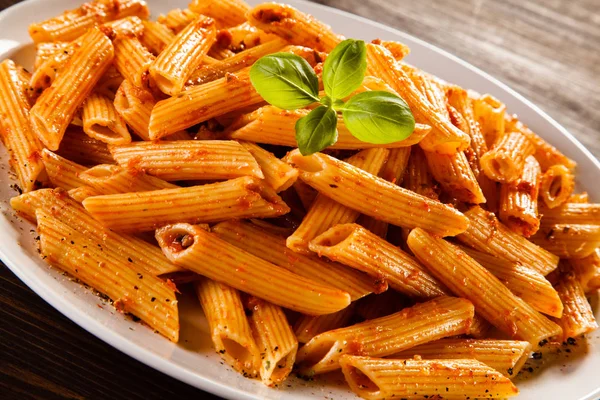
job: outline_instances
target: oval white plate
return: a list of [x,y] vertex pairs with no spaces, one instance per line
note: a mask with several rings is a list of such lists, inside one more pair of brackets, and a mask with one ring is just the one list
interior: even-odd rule
[[[0,149],[0,211],[0,258],[22,281],[54,307],[83,328],[123,352],[160,371],[194,386],[224,397],[234,399],[298,399],[324,397],[339,399],[354,398],[339,379],[307,383],[294,378],[277,390],[264,387],[260,382],[243,378],[222,364],[211,348],[206,322],[196,300],[188,295],[180,299],[181,329],[181,342],[175,345],[143,326],[126,319],[88,290],[47,266],[37,255],[31,230],[33,226],[16,218],[7,201],[16,194],[8,185],[13,182],[8,172],[6,151]],[[524,98],[493,78],[463,61],[437,48],[404,33],[344,12],[299,0],[288,0],[287,2],[329,24],[339,33],[366,40],[377,38],[400,41],[409,45],[412,51],[409,60],[413,64],[446,80],[485,93],[490,93],[504,101],[511,112],[516,113],[533,129],[579,164],[577,177],[580,188],[587,191],[595,201],[600,201],[600,185],[595,184],[600,178],[600,163],[562,127]],[[600,347],[599,332],[590,336],[588,356],[566,359],[540,372],[532,379],[518,383],[522,394],[519,399],[548,399],[589,400],[596,399],[600,393],[598,374],[600,367]],[[28,0],[0,13],[0,60],[10,56],[25,66],[31,66],[34,53],[27,31],[28,24],[56,15],[64,10],[77,7],[83,0]],[[188,0],[169,1],[147,0],[154,17],[175,7],[186,8]]]

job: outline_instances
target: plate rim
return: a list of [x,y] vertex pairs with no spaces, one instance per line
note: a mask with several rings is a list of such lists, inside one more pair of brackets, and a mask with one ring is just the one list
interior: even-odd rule
[[[86,331],[123,353],[162,373],[198,389],[226,398],[255,400],[260,399],[259,395],[229,386],[223,383],[197,374],[191,370],[170,360],[153,353],[143,348],[133,341],[115,334],[112,330],[104,326],[96,319],[66,302],[61,302],[48,286],[28,275],[25,269],[17,267],[17,263],[7,255],[4,249],[0,245],[0,259],[20,280],[45,301],[71,321]],[[448,51],[410,34],[376,21],[333,7],[305,0],[294,0],[294,1],[354,20],[362,24],[370,25],[395,35],[407,38],[445,57],[490,81],[516,98],[548,122],[573,144],[600,172],[600,161],[574,136],[566,129],[538,106],[505,83],[479,68]],[[46,0],[25,0],[0,11],[0,24],[14,12],[24,8],[29,8]],[[600,387],[595,390],[576,400],[594,400],[600,393]],[[59,4],[61,0],[54,0]]]

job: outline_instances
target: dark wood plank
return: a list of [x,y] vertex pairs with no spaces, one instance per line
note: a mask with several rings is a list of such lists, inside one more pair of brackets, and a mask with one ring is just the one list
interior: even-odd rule
[[[455,54],[500,79],[533,101],[568,129],[598,157],[600,157],[600,67],[600,11],[595,0],[581,0],[566,2],[548,2],[541,0],[430,0],[426,1],[394,0],[317,0],[322,3],[358,14],[410,33]],[[23,284],[2,263],[0,277],[0,390],[2,398],[37,399],[126,398],[130,399],[207,398],[211,396],[166,376],[124,355],[83,330],[56,311]],[[0,10],[18,2],[13,0],[0,0]]]

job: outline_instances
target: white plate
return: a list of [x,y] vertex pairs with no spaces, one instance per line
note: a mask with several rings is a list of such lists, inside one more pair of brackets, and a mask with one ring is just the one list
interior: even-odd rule
[[[6,152],[0,149],[0,257],[19,278],[55,308],[86,330],[123,352],[146,364],[171,376],[199,388],[227,398],[236,399],[298,399],[318,397],[341,399],[355,397],[341,384],[340,379],[306,383],[293,378],[279,389],[268,389],[257,381],[245,379],[220,363],[220,359],[211,349],[207,326],[199,306],[193,297],[180,298],[181,330],[181,342],[175,345],[143,326],[126,319],[88,290],[73,282],[40,260],[35,249],[31,225],[15,217],[7,202],[16,193],[8,187],[12,180],[8,173]],[[412,49],[409,62],[446,80],[478,91],[490,93],[504,101],[510,111],[516,113],[534,130],[579,164],[577,177],[580,188],[586,190],[595,201],[600,201],[600,163],[562,127],[524,98],[493,78],[456,57],[404,33],[344,12],[299,0],[288,0],[287,2],[329,24],[338,32],[348,36],[368,40],[378,38],[402,41]],[[567,359],[543,370],[532,379],[518,383],[522,394],[519,399],[547,399],[586,400],[597,399],[600,394],[600,333],[592,334],[587,356]],[[27,31],[28,24],[56,15],[64,10],[77,7],[83,0],[28,0],[0,13],[0,60],[9,56],[26,66],[31,66],[34,54]],[[186,8],[189,0],[172,1],[148,0],[153,16],[177,7]]]

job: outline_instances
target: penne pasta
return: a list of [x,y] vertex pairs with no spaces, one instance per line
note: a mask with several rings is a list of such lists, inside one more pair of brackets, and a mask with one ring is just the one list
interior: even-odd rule
[[149,11],[145,2],[140,0],[117,0],[113,1],[94,1],[82,4],[79,8],[72,10],[66,11],[62,14],[39,23],[29,25],[29,34],[35,43],[43,42],[66,41],[71,41],[86,33],[91,28],[102,23],[131,16],[136,16],[142,19],[146,19],[149,15]]
[[143,21],[144,30],[140,40],[145,47],[156,56],[160,54],[175,38],[175,34],[166,26],[160,23],[152,21]]
[[246,22],[246,13],[251,9],[246,2],[242,0],[193,0],[189,5],[190,10],[199,14],[207,15],[218,21],[220,25],[225,27],[234,26]]
[[93,138],[112,145],[122,145],[131,142],[131,137],[124,120],[117,112],[113,103],[109,98],[96,93],[91,93],[84,102],[82,115],[83,127],[84,132],[89,136]]
[[31,77],[29,85],[31,90],[36,97],[42,94],[43,91],[49,87],[56,78],[59,75],[63,72],[67,63],[74,53],[82,44],[82,38],[80,38],[71,42],[67,42],[63,47],[59,49],[45,59],[43,63],[37,67]]
[[378,293],[387,290],[387,285],[380,281],[372,279],[361,273],[337,263],[330,263],[315,256],[310,256],[294,253],[286,247],[284,238],[253,224],[240,221],[229,220],[215,225],[212,230],[218,237],[231,244],[266,261],[276,265],[301,276],[341,290],[349,293],[351,300],[354,301],[367,295],[372,292]]
[[299,372],[305,375],[320,374],[340,369],[340,359],[345,355],[359,354],[377,357],[388,356],[421,344],[450,336],[467,333],[473,318],[473,306],[468,300],[450,297],[441,297],[436,299],[407,308],[399,312],[383,317],[367,321],[347,327],[325,332],[314,337],[298,351]]
[[[119,72],[112,64],[99,80],[94,90],[95,93],[102,95],[108,98],[113,101],[117,91],[120,86],[124,80],[123,76]],[[79,123],[76,118],[73,118],[72,124],[78,123],[79,126],[83,126],[83,122]],[[78,115],[79,119],[82,116]]]
[[415,255],[437,279],[444,283],[452,292],[471,301],[474,305],[478,314],[514,339],[525,340],[536,346],[544,339],[548,339],[560,333],[561,328],[540,314],[528,304],[514,294],[496,277],[459,248],[440,238],[434,236],[418,228],[412,230],[408,238],[408,245]]
[[83,234],[95,243],[93,245],[106,251],[110,251],[113,257],[130,262],[145,270],[151,275],[159,275],[181,271],[181,269],[170,262],[166,259],[159,248],[135,236],[110,231],[89,215],[79,203],[69,198],[66,192],[61,189],[43,189],[12,198],[10,202],[12,208],[30,221],[36,222],[36,210],[40,210],[57,218],[75,230]]
[[116,38],[118,36],[130,36],[139,37],[143,34],[144,28],[142,21],[138,16],[130,16],[105,23],[101,26],[101,30],[109,37],[112,39]]
[[526,237],[530,237],[538,231],[540,224],[540,217],[538,213],[538,197],[540,186],[541,170],[537,161],[534,156],[529,156],[526,160],[524,168],[518,180],[512,183],[505,183],[501,185],[500,191],[499,218],[506,226],[514,232]]
[[161,226],[177,222],[204,223],[216,222],[234,218],[275,217],[289,212],[289,208],[274,191],[255,178],[249,177],[243,177],[218,183],[182,188],[164,189],[145,192],[106,195],[87,198],[83,203],[86,210],[106,227],[116,231],[133,232],[140,232],[153,230]]
[[66,190],[68,190],[86,185],[86,184],[83,180],[79,178],[79,175],[87,169],[87,168],[58,155],[44,148],[41,153],[41,157],[50,183],[55,187],[60,187]]
[[585,293],[593,293],[595,290],[600,289],[600,249],[596,249],[592,254],[584,258],[578,259],[573,259],[569,260],[569,264],[572,268],[580,282]]
[[212,342],[216,351],[224,361],[245,376],[253,377],[257,375],[260,367],[261,359],[259,347],[254,339],[250,325],[246,317],[244,308],[239,291],[221,283],[204,278],[194,284],[195,290],[209,325]]
[[427,360],[414,359],[400,360],[395,360],[356,356],[344,356],[341,361],[342,371],[348,384],[355,393],[361,397],[368,400],[385,399],[393,397],[412,399],[443,397],[445,399],[484,398],[504,398],[516,396],[519,392],[516,386],[499,372],[476,360],[463,359],[453,360],[443,360],[439,359]]
[[[422,227],[442,236],[455,235],[465,231],[468,227],[468,220],[461,213],[450,207],[399,187],[349,164],[319,153],[304,157],[296,149],[289,158],[292,165],[301,169],[300,178],[317,190],[341,204],[367,215],[379,218],[384,221],[407,228]],[[377,193],[377,197],[373,198],[369,193]]]
[[39,183],[44,181],[44,165],[40,157],[43,147],[36,135],[30,122],[30,106],[27,94],[27,82],[22,79],[23,77],[19,67],[12,60],[5,60],[0,65],[0,105],[0,139],[6,148],[9,155],[9,163],[16,173],[19,180],[20,189],[25,193],[34,190]]
[[311,315],[329,314],[345,308],[350,302],[350,297],[347,293],[302,277],[261,259],[232,245],[200,227],[182,223],[164,226],[156,232],[156,237],[166,257],[177,265],[219,282],[225,283],[232,287],[280,306]]
[[393,358],[402,359],[409,359],[417,357],[428,360],[433,359],[472,359],[483,363],[493,368],[508,377],[513,377],[517,375],[529,357],[532,348],[531,344],[525,341],[503,340],[483,340],[452,338],[448,338],[425,344],[418,346],[392,356]]
[[593,311],[587,299],[583,288],[575,273],[568,269],[562,273],[560,282],[556,285],[556,289],[564,305],[564,311],[562,317],[555,320],[562,327],[562,335],[558,340],[565,341],[569,338],[576,338],[581,335],[588,333],[598,328],[598,325],[595,319]]
[[417,122],[430,124],[433,130],[419,144],[425,150],[445,154],[453,154],[458,151],[464,150],[469,146],[470,140],[469,136],[454,126],[448,118],[446,109],[441,109],[431,102],[422,90],[429,91],[433,90],[431,87],[432,83],[426,78],[422,78],[421,82],[424,86],[421,91],[413,82],[405,71],[397,65],[391,53],[381,46],[368,44],[367,49],[368,73],[382,79],[407,102]]
[[439,197],[438,190],[438,186],[429,170],[424,152],[423,150],[418,147],[413,147],[404,176],[402,186],[407,189],[418,194],[437,201]]
[[36,54],[34,62],[34,72],[40,68],[47,60],[58,52],[68,48],[71,42],[64,41],[58,41],[54,42],[44,42],[36,43]]
[[[115,257],[114,252],[101,249],[94,240],[45,211],[37,210],[36,215],[40,237],[40,252],[49,263],[63,270],[112,299],[117,310],[131,313],[173,342],[177,342],[179,337],[179,322],[176,296],[174,286],[154,276],[145,274],[145,270],[119,257]],[[114,279],[117,274],[120,279]]]
[[[289,236],[286,241],[287,247],[298,253],[310,254],[309,246],[309,242],[330,228],[338,224],[342,224],[355,222],[361,213],[341,204],[321,193],[315,199],[303,220],[291,236]],[[389,152],[385,149],[368,149],[362,151],[351,157],[346,161],[351,165],[364,171],[375,175],[379,174],[385,162]]]
[[254,158],[258,164],[264,175],[264,179],[267,184],[277,192],[280,192],[288,189],[294,184],[298,177],[298,171],[279,159],[272,153],[262,148],[254,143],[241,141],[238,143],[247,150]]
[[119,165],[131,168],[142,169],[149,174],[168,181],[228,179],[246,176],[250,176],[262,179],[264,176],[259,165],[251,153],[238,143],[234,141],[188,140],[179,140],[175,141],[145,142],[132,143],[121,146],[110,146],[109,148],[113,157]]
[[316,316],[302,315],[296,322],[294,326],[294,331],[298,341],[301,343],[306,343],[319,334],[328,331],[344,327],[348,325],[354,313],[355,308],[352,303],[351,305],[337,312],[329,314]]
[[482,95],[473,100],[473,106],[474,120],[478,123],[484,138],[486,146],[490,148],[494,147],[495,143],[505,136],[506,131],[505,124],[505,120],[506,106],[497,99],[489,94]]
[[535,235],[531,237],[531,241],[542,248],[558,257],[569,259],[574,258],[585,258],[592,254],[600,245],[600,224],[565,224],[544,225]]
[[560,318],[563,311],[563,305],[556,291],[548,280],[540,273],[532,269],[517,263],[471,249],[467,247],[461,246],[461,249],[495,276],[514,294],[526,302],[536,310],[540,312],[551,316]]
[[333,227],[317,237],[310,242],[309,248],[320,256],[324,256],[333,261],[339,262],[366,273],[380,280],[388,282],[391,288],[411,297],[419,299],[428,299],[446,294],[439,282],[435,279],[411,256],[360,226],[356,224],[341,224]]
[[67,192],[69,197],[70,197],[77,202],[80,203],[88,197],[95,196],[102,194],[102,193],[95,189],[91,187],[87,186],[81,186],[71,189]]
[[203,58],[215,41],[216,33],[215,23],[212,19],[201,15],[191,23],[176,36],[158,56],[154,62],[149,66],[150,75],[157,86],[162,92],[172,96],[179,94],[194,71],[202,62]]
[[528,157],[534,154],[535,148],[526,136],[518,132],[509,132],[498,141],[493,149],[484,154],[481,158],[481,166],[485,174],[492,180],[503,183],[510,183],[518,181],[522,174]]
[[63,71],[54,81],[50,87],[44,91],[30,111],[30,117],[33,128],[42,143],[51,150],[57,150],[67,127],[74,115],[77,109],[91,92],[94,86],[109,66],[113,58],[113,46],[109,39],[97,28],[93,28],[82,37],[82,45],[73,53]]
[[168,27],[172,31],[177,34],[184,29],[198,17],[198,13],[194,12],[189,9],[180,9],[178,8],[170,10],[166,15],[161,15],[157,18],[157,22],[162,24]]
[[115,55],[114,58],[114,65],[121,75],[132,84],[140,88],[149,88],[149,68],[155,61],[155,57],[140,41],[136,36],[118,36],[113,42]]
[[153,108],[156,103],[154,97],[150,92],[135,86],[127,80],[124,80],[120,86],[115,96],[114,103],[115,110],[125,121],[135,134],[144,140],[150,140],[149,127],[151,113]]
[[70,125],[67,129],[56,154],[77,163],[89,166],[99,164],[114,164],[114,160],[111,155],[106,144],[98,140],[92,138],[86,135],[81,128]]
[[260,372],[260,376],[263,383],[268,386],[275,386],[284,381],[291,372],[294,364],[298,347],[298,342],[291,328],[283,311],[280,307],[255,297],[250,297],[247,302],[248,309],[250,314],[249,319],[254,337],[261,355]]
[[546,207],[551,208],[555,208],[568,201],[570,196],[571,196],[575,185],[574,176],[565,165],[555,165],[548,168],[542,176],[540,186],[540,197],[543,201]]
[[146,174],[142,171],[122,168],[115,165],[97,165],[78,174],[79,179],[86,185],[96,190],[97,195],[103,195],[121,193],[139,192],[156,190],[177,188],[177,186],[158,178]]
[[519,263],[527,267],[535,270],[545,275],[553,271],[558,265],[559,257],[530,242],[524,238],[513,232],[497,220],[494,214],[487,212],[480,207],[474,207],[465,213],[470,222],[468,229],[463,233],[458,235],[457,239],[463,243],[477,250],[514,262]]
[[296,45],[304,46],[312,48],[318,51],[329,52],[335,48],[344,38],[334,33],[330,27],[318,21],[311,16],[303,13],[292,7],[287,5],[274,3],[263,3],[249,10],[247,14],[248,22],[259,29],[276,35]]
[[596,203],[572,203],[568,202],[558,207],[549,209],[545,207],[541,208],[543,226],[550,226],[556,224],[591,224],[593,225],[600,224],[600,204]]
[[[295,147],[297,146],[295,135],[295,124],[302,117],[308,114],[309,110],[296,110],[292,111],[279,109],[273,106],[264,106],[255,111],[240,118],[228,129],[227,134],[230,139],[243,140],[259,143]],[[338,120],[338,141],[328,148],[335,149],[346,149],[353,150],[371,148],[403,148],[412,146],[422,140],[430,132],[430,126],[422,124],[416,124],[414,133],[403,141],[383,145],[363,142],[354,137],[345,126],[341,117]]]

